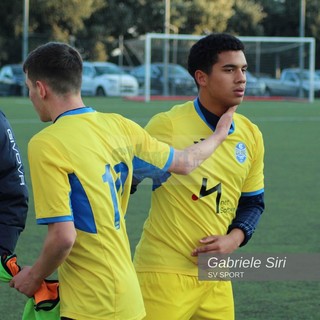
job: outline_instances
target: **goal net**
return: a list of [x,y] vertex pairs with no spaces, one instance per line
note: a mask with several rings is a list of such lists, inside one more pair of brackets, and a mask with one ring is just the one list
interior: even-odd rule
[[[248,67],[246,98],[255,97],[289,99],[307,99],[312,102],[315,96],[320,95],[320,72],[315,71],[315,39],[308,37],[237,37],[245,44],[245,53],[249,68]],[[140,63],[140,67],[133,68],[131,73],[138,78],[140,89],[140,94],[144,96],[144,101],[149,101],[153,95],[164,96],[193,96],[197,94],[196,87],[186,72],[188,54],[192,45],[203,36],[193,35],[148,33],[140,39],[126,41],[125,45]]]

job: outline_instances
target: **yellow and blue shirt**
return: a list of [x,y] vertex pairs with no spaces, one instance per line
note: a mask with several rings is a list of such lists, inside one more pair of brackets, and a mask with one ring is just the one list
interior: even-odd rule
[[59,268],[60,295],[61,301],[61,315],[76,319],[122,319],[141,319],[145,313],[141,293],[132,262],[124,217],[128,205],[134,160],[165,170],[170,166],[174,150],[167,145],[154,139],[137,124],[116,114],[104,114],[87,107],[69,111],[63,114],[52,124],[34,136],[29,143],[28,152],[33,189],[37,224],[47,224],[66,221],[73,221],[77,231],[76,241],[69,256]]
[[[197,258],[190,255],[193,249],[199,246],[199,239],[209,235],[225,235],[235,219],[240,198],[263,195],[264,189],[264,179],[263,168],[264,148],[262,135],[257,126],[240,114],[235,114],[228,136],[211,157],[204,161],[202,165],[186,176],[173,174],[159,175],[144,172],[144,176],[136,175],[136,179],[140,180],[145,176],[151,176],[154,180],[150,213],[145,223],[141,239],[135,251],[134,264],[138,272],[155,272],[178,273],[197,276]],[[198,99],[173,107],[170,111],[158,114],[151,119],[146,128],[151,135],[177,149],[181,149],[207,138],[215,129],[214,125],[208,122],[202,110]]]

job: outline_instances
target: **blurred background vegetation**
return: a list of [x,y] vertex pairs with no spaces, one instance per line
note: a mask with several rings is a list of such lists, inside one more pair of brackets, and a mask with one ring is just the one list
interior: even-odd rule
[[[29,0],[29,51],[41,44],[48,41],[61,41],[69,43],[77,47],[85,60],[92,60],[117,62],[117,51],[121,45],[132,39],[137,39],[149,32],[163,33],[165,29],[165,0]],[[170,33],[203,35],[212,32],[229,32],[239,36],[273,36],[298,37],[300,30],[300,0],[170,0]],[[0,66],[9,63],[18,63],[22,61],[23,14],[24,0],[0,0]],[[304,36],[315,37],[318,44],[320,40],[320,21],[319,0],[305,0],[306,7]],[[124,65],[138,64],[127,50],[127,59],[123,60]],[[317,46],[317,57],[320,53],[320,46]],[[316,68],[320,62],[316,60]]]

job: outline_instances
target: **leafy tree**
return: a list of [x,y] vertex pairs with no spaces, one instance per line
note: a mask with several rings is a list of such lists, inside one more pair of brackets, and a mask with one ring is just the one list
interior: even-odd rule
[[179,33],[186,34],[204,34],[212,32],[221,32],[226,30],[227,26],[228,20],[234,13],[232,7],[235,1],[231,0],[228,1],[224,0],[209,1],[205,0],[171,0],[171,24],[175,26],[179,29]]
[[[165,0],[159,0],[150,1],[144,0],[129,0],[123,1],[109,0],[104,8],[96,12],[85,22],[86,28],[80,32],[82,41],[100,41],[106,44],[108,56],[118,45],[118,41],[119,35],[123,35],[126,40],[137,37],[151,32],[164,33],[165,15]],[[214,31],[225,31],[228,19],[233,15],[232,6],[235,0],[217,0],[209,2],[205,0],[171,0],[170,13],[170,32],[184,34],[203,34]],[[93,44],[83,43],[85,50],[85,56],[91,59],[93,54],[92,50]]]
[[[263,8],[264,12],[266,12],[266,15],[262,22],[262,24],[264,31],[264,35],[269,36],[285,36],[283,26],[283,22],[284,18],[289,16],[292,13],[287,12],[287,7],[286,9],[285,1],[273,0],[259,0],[255,2],[258,2]],[[292,27],[290,25],[289,29]],[[290,35],[285,35],[288,36]]]
[[[123,36],[125,40],[134,39],[149,32],[164,32],[165,6],[165,0],[33,0],[29,0],[30,9],[29,44],[29,50],[40,44],[50,40],[55,40],[68,42],[78,47],[86,59],[111,59],[113,50],[119,46],[118,42]],[[299,36],[300,0],[217,0],[213,1],[201,0],[171,0],[170,15],[170,33],[178,32],[182,34],[205,34],[211,32],[227,31],[242,36]],[[0,5],[0,44],[2,49],[0,53],[0,65],[9,62],[16,62],[21,61],[23,16],[23,0],[1,0]],[[320,40],[319,32],[320,26],[319,0],[306,0],[306,20],[305,35],[315,37],[318,44]]]
[[[300,28],[300,8],[301,0],[256,0],[264,9],[266,16],[263,20],[262,23],[264,30],[264,34],[267,36],[287,36],[298,37]],[[320,23],[319,0],[306,0],[305,27],[305,37],[315,37],[316,41],[316,57],[320,56],[320,36],[318,31],[320,28]],[[320,68],[320,63],[319,59],[316,59],[317,68]]]
[[[133,26],[133,22],[135,18],[135,11],[136,1],[129,0],[125,1],[110,0],[104,3],[106,4],[101,9],[94,12],[84,23],[84,27],[77,35],[78,44],[83,50],[83,55],[85,59],[92,60],[100,60],[104,59],[101,54],[104,46],[104,56],[109,58],[112,51],[118,47],[119,36],[132,37],[130,30],[134,31]],[[100,43],[100,53],[99,58],[96,53],[96,43]]]
[[[29,0],[29,48],[30,50],[42,43],[51,40],[70,42],[74,39],[75,35],[84,27],[84,20],[91,16],[96,10],[100,9],[106,5],[106,0],[70,0],[66,1],[62,0]],[[24,0],[14,0],[6,1],[0,1],[0,44],[2,49],[0,53],[0,61],[1,65],[5,63],[21,61],[22,57],[23,9],[24,4]]]
[[44,1],[40,0],[30,0],[30,31],[34,33],[34,37],[38,34],[45,35],[48,39],[52,39],[58,41],[70,42],[70,37],[76,35],[84,26],[84,20],[88,18],[97,10],[105,6],[105,0],[70,0],[66,1],[62,0],[48,0]]
[[0,1],[0,48],[1,46],[0,55],[0,66],[9,61],[18,62],[22,60],[22,40],[21,36],[22,32],[22,16],[23,8],[21,0],[12,0],[8,1]]
[[227,31],[233,34],[241,36],[258,36],[264,34],[264,29],[261,23],[267,15],[263,8],[261,4],[257,3],[253,0],[237,0],[233,7],[234,12],[233,16],[229,19]]

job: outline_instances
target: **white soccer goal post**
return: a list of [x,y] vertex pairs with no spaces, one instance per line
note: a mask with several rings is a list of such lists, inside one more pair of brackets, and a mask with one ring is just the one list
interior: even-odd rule
[[[274,80],[280,81],[281,74],[283,70],[295,71],[300,70],[298,73],[298,83],[293,84],[294,80],[289,79],[287,83],[285,79],[283,83],[276,82],[276,88],[285,89],[287,85],[291,91],[285,91],[277,93],[280,96],[300,99],[302,96],[311,102],[314,100],[315,92],[320,95],[320,76],[315,75],[315,39],[310,37],[238,37],[244,43],[246,56],[250,71],[258,81],[263,82],[265,87],[264,96],[276,95],[276,92],[271,91]],[[186,68],[188,53],[192,45],[203,36],[193,35],[171,34],[147,33],[145,37],[134,44],[131,43],[130,48],[138,52],[139,50],[140,60],[145,63],[144,101],[150,101],[152,89],[151,76],[151,68],[153,63],[161,61],[162,65],[173,64],[178,64]],[[167,75],[165,75],[165,84],[168,80]],[[144,49],[143,49],[141,41],[144,41]],[[295,91],[291,88],[295,85]]]

